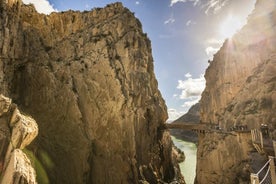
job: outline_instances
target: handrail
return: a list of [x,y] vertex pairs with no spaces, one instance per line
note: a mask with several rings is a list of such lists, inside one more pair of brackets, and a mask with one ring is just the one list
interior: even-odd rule
[[259,175],[262,170],[267,166],[267,163],[268,165],[271,160],[270,158],[259,171],[259,172],[256,173],[256,175]]
[[260,184],[262,184],[264,182],[268,175],[270,171],[270,166],[269,166],[265,175],[261,181],[260,180]]
[[[268,161],[264,164],[256,174],[252,173],[251,174],[250,176],[251,180],[251,184],[270,184],[275,183],[275,173],[274,168],[275,170],[274,164],[274,160],[276,157],[270,156],[269,157]],[[261,181],[258,180],[261,179]]]

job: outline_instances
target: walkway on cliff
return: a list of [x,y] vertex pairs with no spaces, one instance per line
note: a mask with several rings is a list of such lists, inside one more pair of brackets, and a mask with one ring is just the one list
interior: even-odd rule
[[202,134],[209,133],[216,133],[229,134],[236,135],[232,133],[251,133],[251,130],[248,129],[247,126],[242,126],[244,125],[239,126],[235,126],[230,128],[229,130],[225,130],[220,127],[219,126],[218,124],[208,123],[198,123],[196,124],[192,122],[179,122],[175,123],[171,122],[173,123],[165,123],[166,128],[171,129],[176,129],[189,130],[194,131],[198,133],[204,133]]
[[209,129],[208,124],[204,123],[197,124],[193,123],[185,122],[182,123],[182,122],[178,123],[166,123],[166,127],[169,129],[176,129],[191,130],[205,130]]
[[[213,132],[224,133],[231,134],[231,132],[227,131],[224,130],[220,128],[217,124],[205,123],[198,123],[196,124],[192,122],[179,122],[175,123],[166,123],[166,128],[171,129],[176,129],[189,130],[194,131],[198,133],[204,133],[202,134]],[[237,129],[234,131],[242,131],[251,132],[246,129]]]
[[[252,143],[255,148],[259,154],[274,155],[276,156],[276,141],[272,140],[267,124],[261,124],[260,129],[248,129],[247,125],[236,126],[232,127],[227,131],[220,128],[217,124],[205,123],[201,123],[197,124],[189,122],[178,122],[176,123],[167,123],[165,124],[168,129],[175,129],[190,130],[194,131],[198,133],[216,133],[231,134],[236,136],[237,134],[242,133],[251,134]],[[251,173],[250,179],[252,184],[276,184],[275,163],[275,157],[269,156],[268,161],[261,167],[257,173]]]

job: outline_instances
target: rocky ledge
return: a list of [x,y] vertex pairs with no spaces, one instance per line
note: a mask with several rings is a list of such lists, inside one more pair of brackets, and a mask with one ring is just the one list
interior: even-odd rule
[[0,152],[0,183],[7,184],[11,183],[14,184],[20,183],[25,184],[36,184],[36,174],[30,160],[26,155],[23,150],[26,146],[30,144],[37,135],[38,133],[38,128],[36,122],[30,117],[21,114],[16,105],[12,103],[10,99],[0,95],[0,143],[1,147]]

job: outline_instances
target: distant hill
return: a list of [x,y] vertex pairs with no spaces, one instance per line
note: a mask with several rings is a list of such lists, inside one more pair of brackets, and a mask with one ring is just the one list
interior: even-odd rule
[[185,114],[176,120],[172,122],[174,123],[183,122],[199,123],[200,118],[200,114],[199,112],[200,108],[200,104],[198,103],[194,105],[193,105],[186,114]]
[[[200,119],[200,115],[199,111],[200,109],[200,105],[201,104],[197,103],[190,108],[188,112],[176,120],[171,123],[183,123],[187,122],[192,123],[199,123]],[[172,135],[179,139],[181,139],[185,141],[195,142],[195,144],[198,140],[198,137],[196,133],[188,130],[182,130],[174,129],[170,131]]]

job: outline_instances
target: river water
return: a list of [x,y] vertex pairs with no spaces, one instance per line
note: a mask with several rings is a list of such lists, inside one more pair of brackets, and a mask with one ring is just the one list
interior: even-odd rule
[[184,178],[187,184],[193,184],[196,173],[196,156],[197,148],[195,144],[193,143],[184,141],[176,138],[172,136],[172,139],[175,145],[185,153],[185,161],[179,164],[180,166],[181,172],[183,176],[184,174]]

